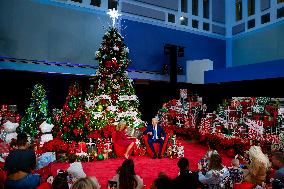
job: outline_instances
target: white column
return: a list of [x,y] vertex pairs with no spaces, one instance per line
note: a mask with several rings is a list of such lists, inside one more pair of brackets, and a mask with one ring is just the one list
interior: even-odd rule
[[[198,0],[198,16],[199,18],[203,18],[203,0]],[[200,26],[200,22],[201,24],[202,19],[199,19],[199,20],[198,24],[199,22],[198,26],[199,24],[198,29]]]
[[178,6],[178,12],[176,16],[175,17],[175,21],[178,26],[179,26],[181,22],[180,19],[181,15],[182,17],[181,8],[181,0],[177,0]]
[[235,0],[226,0],[225,3],[225,19],[226,33],[226,37],[228,38],[232,37],[232,31],[233,23],[235,23]]
[[271,23],[277,20],[277,0],[270,0],[270,21]]
[[226,35],[226,67],[232,67],[233,63],[233,52],[232,41],[233,43],[232,36],[232,31],[233,23],[235,23],[235,0],[228,0],[226,1],[225,2],[225,17]]
[[247,24],[248,10],[248,0],[242,0],[242,20],[244,21],[245,25],[245,32],[247,29]]
[[212,3],[213,5],[213,0],[209,0],[209,31],[212,32],[212,26],[213,22],[212,24],[213,15],[212,17],[213,13],[212,15],[213,10],[212,6],[213,7]]
[[[261,15],[260,4],[260,0],[255,0],[255,26],[256,28],[260,26],[261,24]],[[274,0],[270,0],[272,1]]]
[[106,9],[104,10],[108,10],[108,0],[101,0],[101,8]]

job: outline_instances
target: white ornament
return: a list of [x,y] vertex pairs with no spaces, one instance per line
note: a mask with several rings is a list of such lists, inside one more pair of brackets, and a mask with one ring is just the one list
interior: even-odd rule
[[113,112],[117,110],[117,107],[115,106],[110,105],[112,106],[108,106],[109,111],[112,111]]
[[115,46],[112,48],[116,51],[119,51],[119,48],[116,46]]
[[126,53],[129,53],[129,48],[127,47],[122,50]]
[[97,51],[96,50],[95,55],[97,58],[98,56],[100,52],[101,51]]

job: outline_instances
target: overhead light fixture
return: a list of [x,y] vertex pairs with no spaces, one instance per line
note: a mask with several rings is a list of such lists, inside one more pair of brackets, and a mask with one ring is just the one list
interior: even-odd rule
[[181,20],[179,21],[182,21],[186,18],[183,16],[182,15],[179,19]]

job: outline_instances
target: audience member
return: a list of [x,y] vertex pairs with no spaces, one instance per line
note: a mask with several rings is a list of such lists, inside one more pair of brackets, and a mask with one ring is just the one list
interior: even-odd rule
[[119,173],[112,178],[112,181],[116,181],[118,189],[141,189],[143,186],[143,181],[141,177],[135,174],[134,167],[134,163],[132,159],[126,159],[122,164],[122,166],[116,171]]
[[70,155],[69,158],[70,167],[67,170],[68,173],[75,181],[80,178],[85,178],[86,176],[85,171],[84,173],[83,167],[81,162],[77,162],[76,159],[76,155]]
[[52,183],[52,189],[69,189],[68,180],[67,178],[68,174],[68,173],[63,171],[59,171],[57,175],[54,179]]
[[36,156],[34,150],[30,149],[29,150],[28,138],[26,134],[24,133],[19,133],[17,136],[17,149],[12,150],[9,154],[7,158],[5,163],[4,168],[7,172],[7,179],[5,184],[5,188],[10,189],[33,189],[37,187],[40,183],[40,176],[37,174],[31,174],[32,170],[34,170],[36,166]]
[[273,168],[278,169],[275,173],[275,176],[273,182],[272,180],[272,185],[273,189],[277,189],[284,188],[284,153],[280,152],[275,152],[272,157],[272,164]]
[[180,158],[177,164],[180,170],[179,175],[173,180],[173,184],[174,188],[185,189],[194,189],[198,188],[198,177],[192,173],[189,169],[189,163],[188,159],[183,157],[184,158]]
[[235,183],[241,183],[243,181],[243,177],[244,177],[242,169],[240,167],[239,161],[238,159],[234,159],[231,161],[232,167],[228,168],[230,175],[230,180],[231,186],[232,188]]
[[151,189],[169,189],[176,188],[178,187],[173,187],[172,181],[166,174],[162,173],[160,173],[157,179],[155,179],[151,187]]
[[[209,165],[208,169],[210,170],[206,172],[204,176],[200,170],[199,175],[199,181],[206,185],[209,189],[222,188],[228,188],[230,183],[229,182],[229,172],[227,168],[222,165],[222,159],[219,154],[213,153],[211,156]],[[198,166],[201,171],[202,167],[199,162]]]
[[250,164],[248,165],[248,169],[245,169],[244,172],[244,181],[250,182],[261,186],[262,184],[266,179],[267,172],[270,166],[270,163],[268,157],[264,154],[263,153],[260,147],[261,146],[251,146],[248,152],[250,161]]
[[126,132],[127,126],[127,125],[126,121],[122,121],[124,120],[120,121],[116,129],[116,143],[121,146],[127,146],[127,147],[126,151],[124,155],[126,159],[128,159],[130,154],[129,153],[131,149],[134,145],[136,141],[136,139],[135,137],[131,137],[127,136]]
[[93,180],[93,179],[89,177],[84,177],[86,178],[81,178],[76,181],[72,186],[71,189],[99,189],[96,184]]
[[218,154],[218,153],[215,148],[215,146],[213,142],[209,142],[208,145],[208,150],[204,156],[199,162],[199,163],[202,167],[201,171],[204,173],[208,171],[208,168],[211,156],[213,155],[211,154]]

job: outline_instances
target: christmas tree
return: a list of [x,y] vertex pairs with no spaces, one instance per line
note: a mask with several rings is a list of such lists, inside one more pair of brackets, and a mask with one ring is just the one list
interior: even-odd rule
[[20,120],[20,125],[17,129],[18,132],[24,132],[28,134],[31,138],[32,139],[38,138],[39,136],[40,131],[39,127],[41,123],[45,121],[49,124],[51,120],[49,116],[48,106],[48,102],[45,89],[44,89],[43,85],[39,84],[36,84],[33,89],[32,93],[31,102],[30,106],[26,109],[24,117]]
[[138,110],[139,102],[132,84],[132,80],[128,78],[128,74],[126,70],[130,62],[129,57],[129,50],[124,43],[124,39],[123,38],[115,27],[111,27],[105,34],[102,41],[101,46],[96,53],[96,58],[100,64],[94,79],[94,85],[93,85],[85,103],[88,110],[92,116],[90,122],[91,127],[95,129],[100,129],[107,125],[116,125],[121,120],[125,120],[133,128],[137,128],[145,124],[140,120],[141,115]]
[[57,136],[57,137],[61,137],[64,141],[70,140],[68,141],[74,141],[78,142],[83,141],[87,141],[87,136],[91,130],[89,126],[89,118],[84,108],[84,103],[82,99],[82,92],[80,88],[78,83],[73,83],[69,88],[68,97],[67,95],[66,99],[62,112],[61,121],[61,129],[56,128]]

